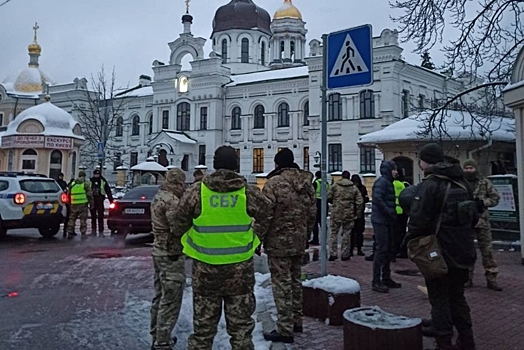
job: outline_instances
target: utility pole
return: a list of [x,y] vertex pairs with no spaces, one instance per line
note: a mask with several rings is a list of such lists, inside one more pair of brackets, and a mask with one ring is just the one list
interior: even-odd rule
[[321,276],[327,276],[327,164],[326,159],[328,154],[327,149],[327,76],[328,36],[328,34],[322,35],[323,47],[323,55],[322,59],[323,63],[322,75],[321,94],[321,103],[322,109],[321,118],[321,172],[322,176],[321,185],[321,264]]

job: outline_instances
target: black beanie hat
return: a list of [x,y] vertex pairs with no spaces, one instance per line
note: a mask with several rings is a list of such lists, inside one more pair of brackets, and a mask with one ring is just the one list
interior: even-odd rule
[[215,170],[224,169],[234,171],[236,171],[238,167],[238,163],[237,154],[235,149],[229,146],[222,146],[217,148],[214,155],[214,159],[213,166]]
[[280,167],[287,168],[292,167],[294,163],[294,157],[293,153],[290,149],[286,148],[284,148],[279,151],[275,156],[274,160],[276,164]]
[[418,157],[419,159],[424,161],[429,164],[436,164],[444,161],[444,155],[442,149],[438,144],[434,143],[430,143],[426,145],[419,151]]

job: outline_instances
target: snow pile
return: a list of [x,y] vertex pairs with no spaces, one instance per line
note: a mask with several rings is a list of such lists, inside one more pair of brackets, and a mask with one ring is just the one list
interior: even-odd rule
[[323,277],[307,280],[303,282],[303,286],[306,287],[316,289],[320,289],[332,294],[356,294],[360,292],[360,286],[358,282],[352,279],[347,278],[339,276],[328,275]]
[[344,318],[348,321],[375,330],[376,328],[389,330],[411,328],[421,324],[421,318],[410,318],[403,316],[399,316],[384,312],[384,311],[377,306],[372,307],[366,307],[348,310],[344,312]]

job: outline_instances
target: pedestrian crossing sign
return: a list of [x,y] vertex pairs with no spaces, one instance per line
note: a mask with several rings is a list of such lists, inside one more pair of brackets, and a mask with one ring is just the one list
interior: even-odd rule
[[329,34],[327,42],[328,47],[327,64],[327,88],[330,89],[357,86],[363,86],[373,84],[372,29],[371,25],[365,25]]

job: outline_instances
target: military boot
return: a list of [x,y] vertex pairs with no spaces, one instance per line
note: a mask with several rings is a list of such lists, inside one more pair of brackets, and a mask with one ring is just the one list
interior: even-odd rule
[[294,342],[294,338],[293,336],[289,336],[281,335],[277,330],[273,330],[271,333],[263,335],[265,340],[268,341],[286,343],[292,343]]
[[476,350],[474,339],[472,332],[468,332],[464,333],[459,333],[457,340],[456,346],[461,350]]
[[496,291],[502,291],[502,289],[495,280],[489,280],[491,281],[487,281],[487,288]]

